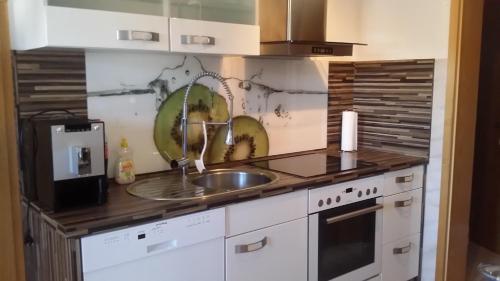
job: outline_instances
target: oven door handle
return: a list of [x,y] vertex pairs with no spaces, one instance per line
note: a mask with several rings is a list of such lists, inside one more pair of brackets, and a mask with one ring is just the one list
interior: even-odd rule
[[383,204],[377,204],[377,205],[363,209],[344,214],[326,219],[326,224],[330,224],[342,221],[360,216],[371,213],[375,212],[383,208]]

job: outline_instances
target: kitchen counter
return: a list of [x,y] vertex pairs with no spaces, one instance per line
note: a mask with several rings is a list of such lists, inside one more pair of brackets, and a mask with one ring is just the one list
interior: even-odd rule
[[[386,152],[370,149],[361,149],[354,154],[356,159],[374,163],[375,165],[369,167],[308,178],[303,178],[287,174],[276,172],[281,178],[273,184],[262,188],[242,190],[228,194],[221,194],[207,198],[193,199],[182,201],[154,201],[135,197],[127,193],[126,186],[122,186],[112,183],[110,185],[107,203],[101,206],[91,207],[54,213],[39,210],[44,221],[48,223],[61,232],[68,238],[75,238],[107,229],[133,225],[143,222],[174,217],[244,201],[272,196],[306,188],[311,188],[379,174],[389,171],[397,170],[428,163],[428,159],[396,153]],[[318,150],[274,156],[237,162],[214,165],[209,166],[208,169],[225,168],[238,168],[257,169],[246,164],[256,161],[294,156],[312,153],[325,153],[332,156],[341,156],[336,146],[326,150]],[[139,176],[138,180],[150,177],[163,176],[179,177],[179,171],[170,171]],[[38,210],[36,203],[31,203],[32,207]]]

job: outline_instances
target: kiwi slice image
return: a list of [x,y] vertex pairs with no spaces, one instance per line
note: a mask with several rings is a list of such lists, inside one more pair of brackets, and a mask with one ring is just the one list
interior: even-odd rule
[[[182,158],[182,133],[181,129],[182,111],[185,93],[187,86],[185,86],[172,93],[161,105],[156,116],[154,130],[154,141],[157,148],[163,158],[169,162]],[[213,122],[226,122],[229,117],[227,102],[225,98],[217,93],[212,91],[206,86],[199,84],[195,84],[191,89],[188,99],[188,123],[192,122],[197,123],[202,121]],[[197,159],[201,152],[204,142],[202,125],[198,124],[190,124],[188,127],[188,152],[187,157],[190,159]],[[214,134],[216,128],[209,126],[207,128],[208,141],[210,146],[210,141]]]
[[222,126],[218,128],[208,150],[208,163],[216,163],[241,160],[267,156],[269,152],[269,140],[268,135],[265,129],[259,121],[249,116],[238,116],[233,119],[233,129],[234,145],[226,145],[225,140],[227,133],[227,126]]

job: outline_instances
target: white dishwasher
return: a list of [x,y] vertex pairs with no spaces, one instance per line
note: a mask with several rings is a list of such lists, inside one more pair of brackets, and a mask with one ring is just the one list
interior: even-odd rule
[[225,223],[225,210],[221,208],[185,216],[103,233],[88,236],[81,239],[83,281],[89,281],[188,281],[224,281],[224,245]]

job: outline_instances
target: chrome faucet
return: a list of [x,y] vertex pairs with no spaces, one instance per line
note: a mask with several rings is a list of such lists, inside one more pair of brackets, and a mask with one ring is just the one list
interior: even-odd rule
[[225,145],[234,145],[233,132],[233,101],[234,97],[229,87],[226,82],[220,74],[213,72],[201,72],[194,77],[188,85],[185,93],[183,105],[183,111],[181,123],[182,139],[182,159],[177,161],[178,165],[182,168],[183,175],[186,175],[189,164],[189,159],[187,158],[188,134],[188,125],[195,124],[203,124],[200,122],[192,122],[188,123],[188,99],[191,89],[196,82],[200,79],[207,76],[211,77],[219,81],[222,85],[228,97],[229,101],[229,118],[227,122],[205,122],[205,124],[210,125],[228,125],[228,132],[225,139]]

